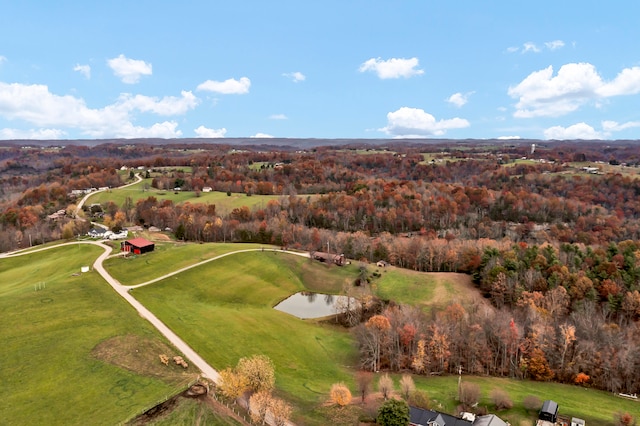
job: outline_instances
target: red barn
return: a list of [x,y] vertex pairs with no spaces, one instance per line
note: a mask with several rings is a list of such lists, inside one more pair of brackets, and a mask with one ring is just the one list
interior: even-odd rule
[[141,254],[153,251],[155,246],[153,243],[143,238],[133,238],[135,239],[128,240],[121,243],[121,250],[125,252],[136,254]]

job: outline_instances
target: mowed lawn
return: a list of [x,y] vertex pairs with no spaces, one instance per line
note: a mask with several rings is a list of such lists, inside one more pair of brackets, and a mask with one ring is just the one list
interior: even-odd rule
[[219,243],[213,244],[198,244],[178,242],[156,242],[154,252],[140,256],[120,257],[110,257],[103,264],[106,270],[123,285],[134,285],[149,281],[167,274],[229,252],[246,249],[256,249],[263,246],[256,244]]
[[159,190],[151,187],[151,179],[143,179],[142,181],[133,185],[123,188],[117,188],[107,191],[96,193],[87,199],[86,205],[97,203],[103,204],[110,201],[121,207],[123,206],[127,197],[131,198],[134,206],[138,200],[145,199],[152,196],[159,200],[171,200],[176,204],[185,202],[207,204],[215,204],[217,211],[222,214],[231,212],[235,208],[246,206],[251,209],[255,207],[266,206],[270,200],[278,200],[282,197],[278,195],[256,195],[248,196],[243,193],[233,193],[229,196],[224,192],[214,191],[206,193],[201,192],[199,197],[194,191],[185,191]]
[[[168,347],[151,326],[137,315],[96,272],[80,273],[81,266],[90,266],[102,252],[100,248],[86,244],[74,244],[14,258],[0,259],[0,311],[2,315],[0,362],[0,423],[13,425],[54,424],[117,424],[152,406],[191,379],[180,373],[168,374],[164,380],[149,374],[139,374],[99,359],[92,352],[96,346],[120,335],[133,342],[132,353],[137,342],[159,347]],[[151,354],[150,359],[157,360],[158,354]],[[111,348],[118,357],[118,348]],[[130,354],[124,353],[121,358],[127,358]],[[140,357],[145,352],[141,346]]]
[[[519,425],[522,420],[529,420],[531,425],[535,424],[537,416],[537,410],[530,411],[524,410],[523,399],[528,396],[536,396],[541,402],[550,399],[559,404],[559,414],[571,417],[577,417],[586,420],[586,425],[614,425],[614,414],[622,412],[627,412],[634,415],[637,419],[640,412],[640,402],[622,398],[607,392],[559,383],[527,381],[503,378],[467,376],[462,375],[462,381],[477,384],[481,390],[479,406],[486,407],[490,413],[494,413],[504,420],[509,422],[513,425]],[[457,376],[430,377],[414,376],[415,383],[418,389],[426,391],[429,395],[432,408],[443,412],[454,413],[457,406]],[[513,404],[513,408],[508,410],[496,411],[491,398],[491,392],[495,389],[500,389],[507,393]],[[399,382],[400,376],[394,376],[396,384]]]
[[[296,417],[304,416],[306,424],[323,424],[323,420],[309,418],[311,412],[327,398],[332,383],[341,381],[352,382],[353,367],[357,364],[357,354],[353,340],[346,330],[330,325],[301,320],[272,308],[281,300],[298,291],[305,290],[304,275],[326,276],[331,283],[331,271],[346,272],[293,255],[276,252],[259,251],[228,256],[187,271],[152,285],[132,290],[132,294],[153,312],[217,369],[235,366],[239,358],[256,354],[265,354],[273,360],[276,368],[276,383],[278,394],[296,405]],[[344,277],[339,275],[331,286],[341,288]],[[354,279],[356,269],[352,269]]]

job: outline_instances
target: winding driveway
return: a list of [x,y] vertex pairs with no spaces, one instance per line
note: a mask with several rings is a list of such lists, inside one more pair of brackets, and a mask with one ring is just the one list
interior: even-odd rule
[[244,249],[223,254],[180,269],[143,283],[132,286],[124,286],[107,272],[103,265],[104,260],[110,256],[113,248],[97,241],[77,241],[64,243],[52,246],[34,249],[29,249],[8,253],[0,253],[0,258],[6,258],[26,255],[67,245],[78,244],[93,244],[105,250],[95,261],[93,267],[111,286],[111,287],[137,311],[139,315],[148,321],[180,351],[184,354],[187,359],[201,371],[203,375],[218,384],[220,380],[220,376],[217,370],[210,365],[194,350],[150,311],[129,293],[130,289],[148,285],[218,259],[235,254],[254,251],[276,251],[301,256],[309,258],[309,254],[291,251],[274,249]]

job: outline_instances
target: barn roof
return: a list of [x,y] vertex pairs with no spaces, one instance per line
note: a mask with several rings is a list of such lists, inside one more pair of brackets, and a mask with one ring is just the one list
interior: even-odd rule
[[126,241],[126,243],[136,247],[142,248],[143,247],[152,246],[155,244],[154,243],[143,238],[138,237],[138,238],[131,239]]

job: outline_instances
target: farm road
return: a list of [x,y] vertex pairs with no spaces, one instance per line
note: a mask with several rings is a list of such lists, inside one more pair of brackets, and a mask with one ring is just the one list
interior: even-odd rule
[[[278,249],[244,249],[223,254],[180,269],[144,283],[132,286],[124,286],[104,269],[103,261],[111,255],[112,248],[97,241],[75,241],[41,248],[0,254],[0,258],[16,257],[72,244],[92,244],[102,248],[104,252],[95,260],[93,267],[111,286],[125,300],[144,318],[148,321],[161,333],[180,351],[184,354],[187,359],[201,371],[202,375],[217,383],[221,382],[219,373],[185,342],[129,293],[130,289],[148,285],[183,272],[187,270],[227,256],[246,252],[265,251],[280,252],[309,258],[310,254]],[[272,425],[273,421],[269,413],[267,417],[267,423]],[[294,423],[288,422],[289,426]]]

